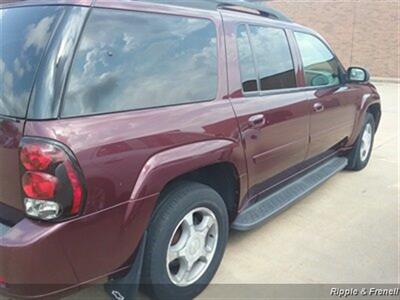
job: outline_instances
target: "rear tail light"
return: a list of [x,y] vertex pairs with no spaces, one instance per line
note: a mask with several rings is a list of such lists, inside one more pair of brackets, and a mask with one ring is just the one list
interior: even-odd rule
[[20,161],[22,174],[21,178],[24,197],[25,212],[30,217],[43,220],[64,220],[79,215],[82,211],[86,195],[84,179],[80,168],[72,152],[65,146],[57,142],[36,138],[23,138],[20,148]]
[[31,198],[48,200],[54,198],[56,189],[58,184],[58,180],[55,176],[39,172],[26,172],[22,178],[22,186],[24,191],[27,196]]
[[58,149],[51,145],[47,145],[43,144],[44,145],[34,144],[27,144],[21,149],[20,158],[21,162],[25,169],[28,170],[40,171],[48,169],[48,168],[53,161],[56,156],[62,156]]
[[2,276],[0,276],[0,287],[6,286],[5,285],[6,281],[5,283],[5,278]]
[[60,216],[61,210],[61,208],[59,204],[55,202],[51,201],[38,200],[29,198],[25,198],[24,202],[26,214],[31,217],[43,220],[52,220],[56,219]]

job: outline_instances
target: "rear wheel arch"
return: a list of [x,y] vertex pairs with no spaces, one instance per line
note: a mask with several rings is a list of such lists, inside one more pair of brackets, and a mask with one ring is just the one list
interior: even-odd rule
[[225,203],[228,213],[230,222],[233,222],[237,215],[239,203],[240,191],[240,181],[238,172],[234,164],[229,162],[222,162],[213,164],[191,171],[172,179],[165,185],[160,194],[156,205],[155,212],[161,204],[166,194],[176,187],[187,182],[197,182],[208,186],[217,192],[221,196]]
[[158,202],[154,203],[156,208],[166,192],[178,182],[189,181],[201,183],[206,185],[217,191],[224,200],[228,209],[231,221],[235,219],[239,201],[241,189],[240,187],[244,188],[244,181],[240,179],[243,172],[241,163],[243,160],[242,153],[236,143],[232,141],[224,139],[214,139],[181,146],[158,153],[149,159],[144,166],[137,180],[130,199],[142,199],[151,195],[158,195]]

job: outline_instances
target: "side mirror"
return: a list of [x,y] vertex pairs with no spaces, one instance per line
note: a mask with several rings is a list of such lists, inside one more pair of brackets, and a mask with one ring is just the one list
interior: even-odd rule
[[370,76],[368,71],[365,69],[358,67],[350,67],[347,72],[347,77],[349,82],[362,83],[367,82],[370,80]]
[[329,82],[329,77],[323,74],[319,74],[315,76],[311,79],[311,85],[314,86],[324,86],[329,85],[330,81]]

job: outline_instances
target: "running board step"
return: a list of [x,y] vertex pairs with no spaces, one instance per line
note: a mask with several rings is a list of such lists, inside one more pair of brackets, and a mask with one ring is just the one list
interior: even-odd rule
[[269,219],[294,203],[304,197],[331,177],[342,170],[347,166],[348,162],[347,158],[341,157],[334,157],[316,168],[311,170],[300,178],[283,187],[283,188],[275,192],[246,209],[241,213],[238,216],[232,225],[232,228],[236,230],[243,231],[250,230],[260,225]]

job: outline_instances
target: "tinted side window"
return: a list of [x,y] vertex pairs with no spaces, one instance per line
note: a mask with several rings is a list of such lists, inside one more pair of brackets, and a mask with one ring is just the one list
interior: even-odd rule
[[306,82],[306,86],[323,86],[336,85],[340,83],[340,65],[332,53],[322,41],[315,37],[309,34],[297,32],[295,32],[295,35],[301,55],[303,63]]
[[252,50],[251,47],[248,35],[247,28],[245,25],[239,25],[237,33],[237,42],[239,57],[240,70],[241,74],[242,86],[244,92],[249,92],[258,91],[257,77],[257,73],[255,67]]
[[250,26],[250,37],[255,55],[260,78],[261,88],[262,91],[278,89],[292,88],[296,87],[296,82],[294,66],[287,38],[284,30],[283,29],[254,26]]
[[29,98],[35,75],[48,42],[57,20],[64,8],[55,6],[39,6],[37,7],[31,7],[0,9],[0,114],[15,117],[25,117],[27,109]]
[[148,13],[122,11],[102,9],[96,9],[92,12],[85,29],[72,68],[64,101],[63,116],[85,115],[172,105],[201,101],[212,100],[216,97],[217,87],[217,44],[215,24],[208,20]]

